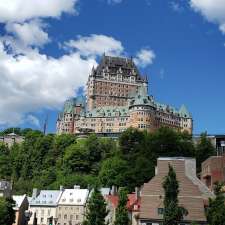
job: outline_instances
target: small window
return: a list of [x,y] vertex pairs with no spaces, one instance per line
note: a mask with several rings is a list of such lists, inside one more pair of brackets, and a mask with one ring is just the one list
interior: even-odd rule
[[162,208],[158,208],[158,215],[163,215],[164,213],[164,209]]

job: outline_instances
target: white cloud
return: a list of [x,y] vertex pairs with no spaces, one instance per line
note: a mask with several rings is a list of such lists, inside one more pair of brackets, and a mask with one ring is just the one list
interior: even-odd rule
[[72,53],[68,55],[65,55],[58,59],[41,54],[36,51],[31,51],[25,55],[14,56],[6,52],[4,46],[0,41],[0,75],[1,79],[0,86],[0,125],[12,125],[19,124],[24,119],[24,115],[28,112],[33,112],[45,108],[55,108],[60,107],[63,102],[69,97],[73,96],[75,91],[86,83],[87,77],[92,66],[96,64],[95,58],[90,57],[87,59],[82,59],[79,53]]
[[153,63],[153,61],[155,58],[156,57],[154,51],[151,50],[146,48],[144,48],[139,51],[134,59],[134,61],[137,65],[141,67],[145,67]]
[[31,21],[23,23],[13,22],[15,23],[7,23],[5,28],[8,33],[13,34],[18,42],[20,42],[21,45],[26,46],[42,46],[50,41],[50,39],[48,35],[48,33],[43,30],[46,26],[42,21],[38,20],[31,20]]
[[79,1],[77,0],[1,0],[0,3],[0,22],[4,23],[9,22],[22,22],[31,19],[35,18],[56,17],[60,17],[62,13],[72,13],[76,12],[74,8],[76,3]]
[[65,43],[65,48],[74,50],[74,49],[78,51],[81,55],[86,56],[101,55],[104,53],[111,55],[120,55],[123,51],[124,49],[121,42],[117,40],[112,37],[101,35],[92,34],[91,36],[85,37],[79,36],[78,39],[74,40],[70,40],[70,41]]
[[[55,17],[59,18],[63,12],[72,13],[76,11],[74,8],[78,0],[6,0],[0,0],[0,22],[5,24],[6,34],[0,38],[0,76],[1,80],[0,85],[0,127],[7,126],[18,125],[24,122],[32,123],[36,126],[40,126],[38,119],[32,115],[32,113],[46,108],[53,109],[60,108],[66,99],[73,96],[79,88],[85,85],[91,68],[97,64],[96,57],[105,53],[111,55],[124,55],[124,48],[121,42],[109,36],[92,34],[86,37],[79,36],[75,40],[71,40],[65,43],[64,47],[70,50],[70,52],[58,58],[51,57],[45,54],[39,53],[39,48],[50,41],[46,28],[47,25],[43,22],[45,17]],[[142,49],[138,54],[136,58],[139,65],[144,66],[151,64],[155,56],[153,51],[146,49]]]
[[190,4],[193,9],[197,12],[201,13],[208,21],[215,23],[219,25],[219,29],[225,34],[225,0],[190,0]]

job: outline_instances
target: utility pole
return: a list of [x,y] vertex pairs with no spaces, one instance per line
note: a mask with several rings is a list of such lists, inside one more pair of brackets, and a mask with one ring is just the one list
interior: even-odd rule
[[43,132],[45,136],[46,134],[48,123],[48,115],[47,113],[46,118],[44,123]]

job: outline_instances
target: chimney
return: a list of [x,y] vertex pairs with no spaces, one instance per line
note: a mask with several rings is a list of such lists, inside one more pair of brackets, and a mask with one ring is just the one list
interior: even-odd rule
[[78,185],[74,185],[74,189],[80,189],[80,186]]
[[36,188],[33,189],[32,198],[36,198],[38,195],[39,194],[39,190]]
[[135,187],[135,195],[137,201],[140,197],[140,189],[137,187]]
[[117,188],[114,184],[111,189],[111,195],[115,196],[116,194],[117,196]]
[[64,191],[64,189],[63,185],[60,185],[60,191]]

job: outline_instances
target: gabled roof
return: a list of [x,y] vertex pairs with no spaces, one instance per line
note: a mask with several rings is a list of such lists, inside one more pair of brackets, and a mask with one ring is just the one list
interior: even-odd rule
[[15,202],[14,210],[18,210],[20,208],[26,197],[26,195],[13,195],[13,199]]
[[49,206],[56,206],[62,193],[62,191],[56,190],[41,190],[39,195],[38,196],[31,199],[30,204],[30,205],[34,205]]
[[187,109],[185,105],[182,105],[179,111],[180,115],[183,117],[191,118],[192,117],[188,110]]
[[[140,198],[137,199],[136,194],[134,193],[130,193],[132,194],[128,194],[128,198],[127,205],[126,205],[128,210],[131,211],[138,211],[140,207]],[[105,198],[109,201],[114,208],[117,208],[119,202],[119,198],[118,195],[107,195]],[[138,205],[137,206],[135,209],[134,205]]]

